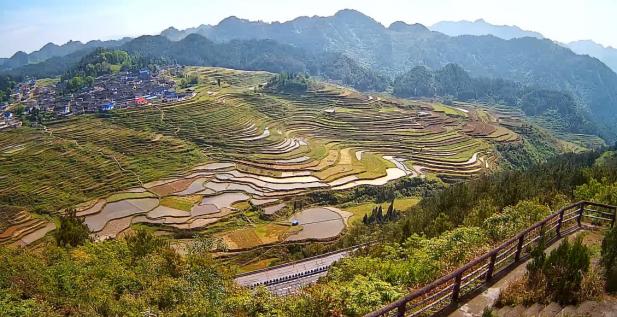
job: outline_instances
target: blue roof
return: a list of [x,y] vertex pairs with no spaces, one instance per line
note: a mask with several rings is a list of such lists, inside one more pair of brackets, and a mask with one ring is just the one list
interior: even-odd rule
[[110,102],[106,103],[100,106],[100,109],[106,111],[108,110],[112,110],[114,108],[114,104],[113,102]]

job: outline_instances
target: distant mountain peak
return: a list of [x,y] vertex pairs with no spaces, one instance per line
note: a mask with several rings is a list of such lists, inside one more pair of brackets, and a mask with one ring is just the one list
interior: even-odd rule
[[532,37],[541,39],[545,37],[537,32],[524,30],[517,26],[513,25],[496,25],[485,21],[485,20],[481,18],[472,22],[464,20],[460,21],[442,21],[435,24],[430,27],[431,30],[440,32],[450,36],[469,35],[474,35],[478,36],[483,35],[492,35],[507,40],[515,38],[528,37]]
[[343,16],[360,17],[368,17],[368,16],[359,11],[352,9],[343,9],[338,11],[337,11],[334,16],[339,16],[339,17]]
[[367,23],[378,24],[380,23],[369,16],[359,11],[352,9],[343,9],[336,12],[334,16],[335,20],[342,20],[346,22],[358,22]]
[[220,21],[217,26],[232,25],[238,24],[242,24],[250,22],[249,20],[245,19],[238,18],[237,16],[230,16]]
[[578,40],[563,45],[567,47],[577,54],[582,54],[591,56],[597,58],[617,73],[617,49],[610,46],[605,46],[601,44],[595,42],[591,40]]
[[20,50],[21,51],[17,51],[11,58],[23,58],[25,55],[26,59],[28,54],[25,52]]
[[179,31],[178,29],[173,26],[171,26],[162,31],[163,32],[175,32]]
[[389,30],[399,32],[406,32],[404,31],[411,32],[426,31],[430,31],[427,27],[422,24],[419,23],[409,24],[402,21],[394,21],[388,28]]
[[59,47],[58,45],[52,42],[48,42],[48,43],[44,45],[41,49],[42,50],[47,48],[58,47]]

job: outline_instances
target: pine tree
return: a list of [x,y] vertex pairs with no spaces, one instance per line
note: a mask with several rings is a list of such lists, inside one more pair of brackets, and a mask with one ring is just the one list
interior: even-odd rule
[[377,221],[378,223],[382,223],[383,221],[383,211],[381,206],[379,206],[377,212]]
[[394,198],[391,202],[391,203],[388,208],[386,215],[386,221],[394,221],[396,217],[396,215],[394,209]]

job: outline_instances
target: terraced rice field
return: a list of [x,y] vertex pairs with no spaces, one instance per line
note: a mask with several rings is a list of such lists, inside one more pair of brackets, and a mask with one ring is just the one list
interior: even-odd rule
[[55,229],[55,224],[44,219],[32,217],[29,213],[22,209],[9,207],[0,207],[0,245],[6,245],[23,246],[28,245],[37,240],[43,237],[49,232]]
[[[204,229],[221,220],[238,215],[240,205],[253,205],[270,214],[278,212],[292,196],[315,190],[337,190],[363,185],[381,185],[400,177],[421,177],[429,172],[449,181],[470,177],[496,167],[493,144],[503,142],[518,142],[520,137],[501,123],[500,116],[468,104],[449,106],[422,101],[400,100],[385,96],[375,97],[327,84],[301,95],[278,94],[257,89],[273,75],[262,72],[247,72],[215,68],[194,68],[190,71],[199,74],[202,83],[195,98],[182,102],[114,111],[104,117],[86,116],[48,125],[44,130],[25,128],[0,134],[0,201],[28,207],[43,207],[54,211],[87,202],[78,206],[79,214],[97,238],[115,237],[133,224],[142,223],[173,229]],[[256,227],[241,229],[226,236],[230,246],[242,249],[248,245],[311,239],[329,239],[339,234],[346,226],[346,218],[339,212],[326,209],[318,211],[303,211],[295,216],[304,221],[315,215],[337,215],[337,220],[329,220],[317,226],[306,223],[291,231],[285,226],[263,227],[277,234],[259,234]],[[26,175],[16,176],[20,170],[28,171]],[[221,78],[221,88],[215,83]]]

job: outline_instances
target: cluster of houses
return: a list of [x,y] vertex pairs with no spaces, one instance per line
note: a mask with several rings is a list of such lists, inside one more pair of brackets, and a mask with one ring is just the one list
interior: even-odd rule
[[113,109],[145,106],[154,102],[168,102],[186,99],[192,96],[191,92],[178,93],[175,89],[175,82],[170,78],[164,76],[159,72],[153,73],[148,70],[142,70],[135,72],[121,72],[101,76],[96,78],[93,85],[71,94],[60,94],[60,85],[50,86],[37,86],[33,80],[21,83],[15,87],[12,100],[23,104],[27,111],[36,108],[43,112],[52,112],[58,116],[66,116],[84,113],[105,112]]
[[12,112],[6,111],[7,105],[8,104],[0,104],[0,115],[1,113],[0,122],[0,130],[6,129],[9,128],[16,128],[21,126],[22,122],[21,121],[16,119],[13,114]]

